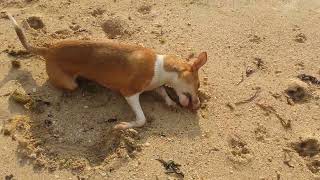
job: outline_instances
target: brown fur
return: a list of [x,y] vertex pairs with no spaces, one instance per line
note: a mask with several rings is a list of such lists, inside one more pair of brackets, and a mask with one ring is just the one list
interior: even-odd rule
[[60,42],[49,47],[47,52],[43,56],[46,60],[46,69],[51,83],[57,87],[70,90],[74,90],[77,86],[74,79],[79,76],[92,80],[108,88],[119,91],[125,96],[130,96],[141,91],[148,86],[151,81],[154,74],[155,53],[151,50],[138,46],[128,45],[112,42],[81,41],[71,40]]
[[[174,72],[178,73],[178,77],[184,80],[188,83],[193,85],[196,90],[198,90],[200,85],[198,74],[198,69],[194,69],[192,66],[192,63],[187,62],[178,58],[179,57],[173,56],[166,56],[165,58],[164,65],[164,69],[169,72]],[[193,60],[189,61],[192,62],[192,61]]]

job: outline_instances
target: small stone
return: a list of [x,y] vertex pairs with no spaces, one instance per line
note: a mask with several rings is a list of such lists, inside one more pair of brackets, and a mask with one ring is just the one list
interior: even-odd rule
[[147,142],[143,145],[146,147],[150,147],[151,144]]
[[102,171],[99,172],[101,176],[105,176],[108,175],[104,172],[100,172]]
[[38,91],[37,90],[36,88],[32,88],[32,92],[34,93]]
[[299,43],[303,43],[307,40],[306,36],[302,33],[300,33],[296,35],[294,40]]
[[0,13],[0,18],[7,19],[9,19],[6,12],[2,11]]
[[88,106],[84,106],[85,110],[86,109],[90,108]]
[[10,136],[11,135],[11,131],[7,129],[4,129],[3,132],[4,136]]
[[162,38],[158,41],[162,44],[165,44],[166,40]]
[[21,67],[20,61],[16,60],[15,60],[11,61],[11,63],[12,67],[17,69]]
[[166,138],[168,142],[169,141],[170,142],[174,140],[171,138]]
[[29,157],[33,159],[37,159],[35,158],[37,157],[35,153],[31,153]]
[[6,175],[4,179],[7,180],[12,180],[14,176],[11,174],[10,175]]

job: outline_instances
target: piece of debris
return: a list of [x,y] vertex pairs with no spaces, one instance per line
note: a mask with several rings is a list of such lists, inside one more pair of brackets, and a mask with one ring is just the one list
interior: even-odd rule
[[110,118],[105,121],[108,123],[112,123],[118,121],[118,119],[116,118]]
[[281,173],[278,171],[276,172],[277,176],[277,180],[280,180],[281,178]]
[[96,17],[104,14],[106,10],[100,9],[102,8],[98,8],[94,10],[91,12],[91,15],[94,17]]
[[304,157],[309,156],[307,157],[312,157],[320,153],[320,145],[317,139],[308,138],[308,139],[303,140],[299,142],[292,143],[291,145],[294,150],[301,156]]
[[150,13],[152,6],[150,5],[143,5],[138,8],[138,12],[142,14],[146,14]]
[[287,89],[285,91],[288,97],[286,98],[290,98],[294,103],[299,103],[307,101],[310,96],[311,98],[311,94],[308,87],[308,86],[309,85],[302,81],[294,79],[295,80],[291,80],[291,81],[288,85]]
[[21,67],[21,65],[20,61],[16,60],[15,60],[11,61],[11,63],[12,67],[17,69]]
[[22,93],[17,90],[16,90],[12,92],[10,96],[10,98],[16,102],[24,105],[31,101],[30,95],[29,97],[27,94]]
[[25,131],[25,130],[30,128],[30,126],[28,124],[29,120],[30,120],[28,116],[21,115],[17,115],[13,117],[4,122],[4,125],[2,131],[3,135],[8,136],[15,135],[13,134],[17,131]]
[[313,84],[320,85],[320,79],[319,81],[316,77],[309,75],[303,74],[301,74],[297,76],[300,80],[307,82],[311,82]]
[[49,128],[53,123],[52,120],[48,119],[45,119],[44,122],[45,127]]
[[40,17],[36,16],[30,16],[32,17],[28,17],[26,20],[28,24],[31,28],[36,29],[36,30],[44,28],[45,25],[44,24]]
[[284,164],[285,164],[290,167],[293,168],[295,167],[291,164],[292,158],[291,151],[287,149],[283,149],[284,153],[284,161],[283,159]]
[[58,39],[65,39],[72,36],[73,35],[73,31],[72,31],[68,29],[60,29],[62,30],[58,30],[51,34],[49,35],[53,38]]
[[180,164],[176,163],[172,160],[166,161],[162,159],[158,158],[159,159],[155,159],[158,160],[163,165],[166,171],[165,173],[168,174],[174,173],[183,177],[184,177],[184,173],[181,171],[179,167],[181,166]]
[[1,95],[0,96],[1,97],[6,97],[12,94],[10,93],[6,93]]
[[3,129],[2,131],[4,136],[10,136],[11,135],[11,131],[8,129]]
[[231,111],[235,110],[235,104],[229,102],[225,105],[229,108],[231,109],[229,110],[233,110]]
[[249,98],[238,102],[234,103],[237,107],[237,105],[245,104],[251,102],[256,99],[261,91],[261,88],[257,87],[259,88],[256,88],[256,92]]
[[306,36],[302,33],[300,33],[296,35],[294,40],[299,43],[303,43],[307,40]]
[[158,41],[162,44],[165,44],[166,42],[167,41],[163,38],[162,38]]
[[259,36],[255,35],[250,35],[250,37],[249,41],[255,43],[259,44],[262,40],[261,39]]
[[250,66],[249,65],[246,69],[246,77],[248,77],[254,73],[256,71]]
[[0,18],[3,19],[9,19],[6,12],[5,11],[1,11],[0,14]]
[[11,99],[20,104],[24,105],[25,108],[29,110],[39,114],[39,113],[43,113],[45,111],[44,108],[46,104],[48,106],[52,104],[50,102],[39,99],[32,99],[29,95],[22,93],[17,90],[16,90],[12,92],[10,96]]
[[302,29],[298,26],[298,25],[294,25],[292,29],[294,31],[298,31]]
[[265,68],[265,64],[261,58],[256,57],[254,58],[255,62],[255,63],[258,69],[264,69]]
[[242,74],[241,76],[241,80],[235,85],[240,85],[243,81],[244,83],[244,74]]
[[6,175],[5,178],[5,180],[12,180],[14,176],[12,175],[14,174],[9,174],[11,175]]

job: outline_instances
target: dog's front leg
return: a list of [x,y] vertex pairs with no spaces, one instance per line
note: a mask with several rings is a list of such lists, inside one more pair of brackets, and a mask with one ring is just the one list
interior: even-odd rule
[[165,89],[163,86],[158,87],[156,90],[155,88],[155,92],[156,92],[165,100],[166,104],[170,107],[175,107],[176,105],[176,103],[170,98]]
[[125,98],[130,106],[134,112],[136,117],[136,119],[135,121],[127,122],[122,122],[116,125],[114,128],[120,130],[124,130],[130,128],[138,127],[142,127],[145,124],[146,120],[145,116],[141,107],[139,99],[140,95],[140,93],[137,93],[137,94],[127,97],[125,97]]

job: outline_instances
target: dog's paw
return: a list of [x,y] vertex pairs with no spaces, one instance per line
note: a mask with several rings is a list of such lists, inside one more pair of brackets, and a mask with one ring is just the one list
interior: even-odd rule
[[173,107],[177,107],[177,103],[172,100],[169,98],[167,98],[166,101],[165,101],[167,106],[175,108]]
[[131,128],[131,124],[128,122],[120,122],[120,123],[114,126],[113,129],[116,130],[125,130]]

